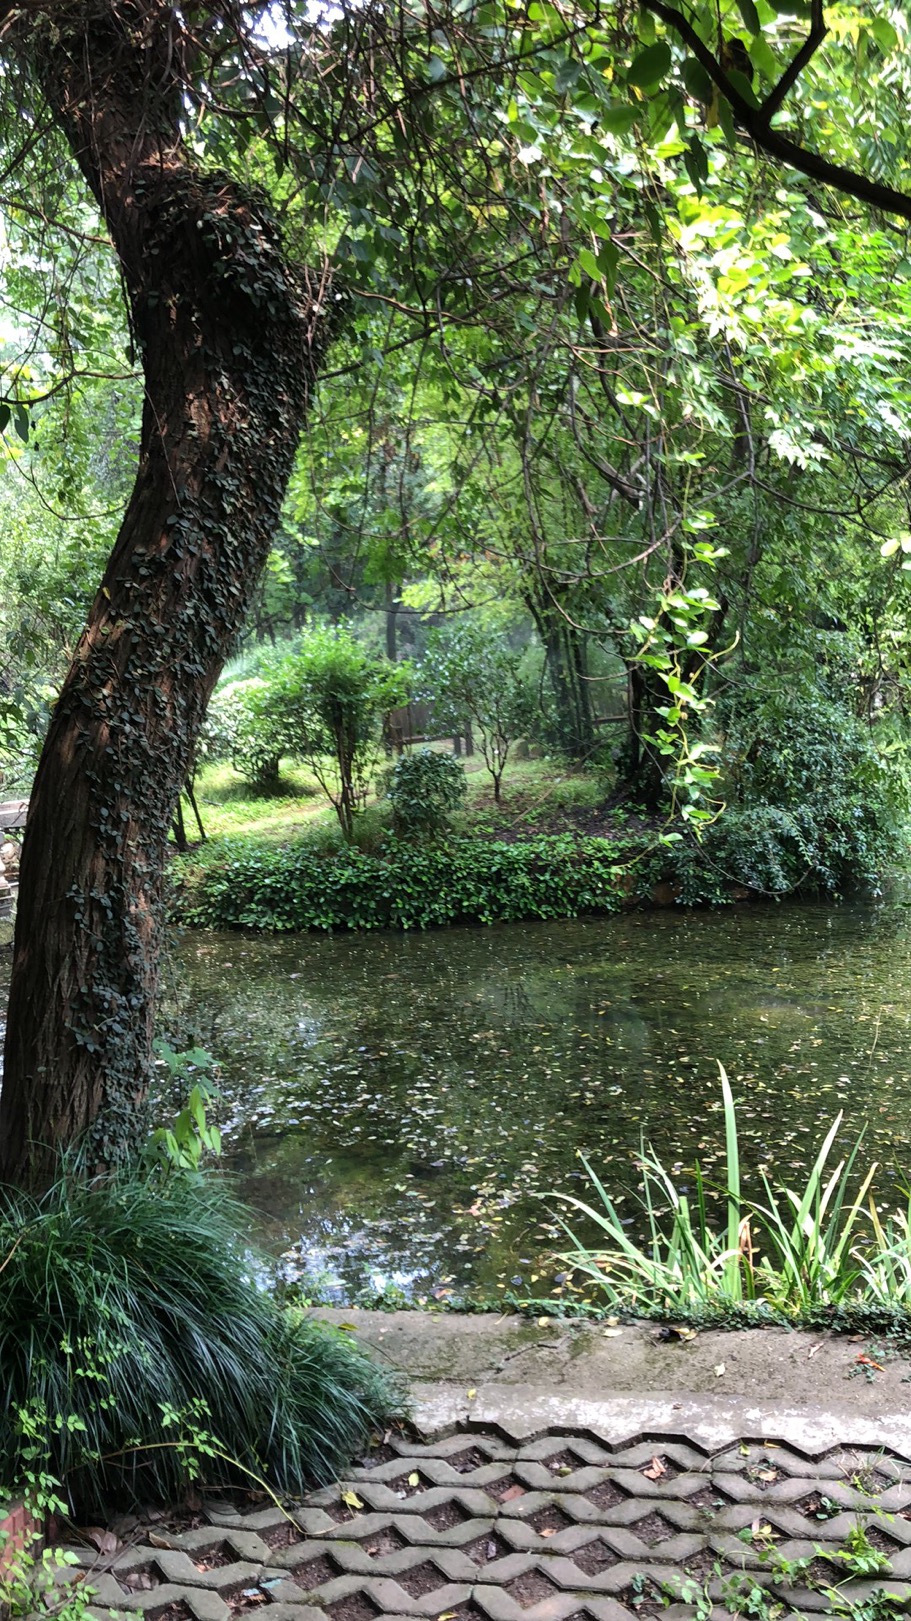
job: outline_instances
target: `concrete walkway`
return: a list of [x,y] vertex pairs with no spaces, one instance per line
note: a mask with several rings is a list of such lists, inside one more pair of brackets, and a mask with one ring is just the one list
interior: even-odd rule
[[80,1562],[95,1591],[92,1616],[142,1612],[152,1621],[220,1621],[265,1607],[270,1621],[597,1621],[747,1615],[761,1620],[845,1608],[884,1590],[895,1597],[877,1612],[878,1621],[911,1602],[911,1425],[907,1362],[862,1339],[769,1331],[662,1338],[654,1328],[530,1324],[520,1319],[322,1312],[416,1377],[414,1428],[381,1436],[347,1479],[285,1509],[270,1505],[245,1515],[226,1503],[207,1503],[193,1525],[124,1523],[110,1558],[83,1550]]

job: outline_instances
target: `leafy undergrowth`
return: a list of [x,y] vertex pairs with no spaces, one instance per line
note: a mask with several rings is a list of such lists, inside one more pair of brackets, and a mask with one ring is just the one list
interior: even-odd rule
[[303,842],[278,849],[250,841],[226,840],[173,863],[177,884],[173,911],[178,921],[203,928],[249,928],[280,931],[389,928],[414,929],[468,921],[486,923],[534,918],[560,918],[616,910],[624,900],[624,851],[619,842],[593,839],[578,841],[567,835],[512,844],[459,839],[439,846],[412,845],[390,839],[376,855],[352,849],[323,854]]
[[90,1515],[122,1502],[177,1502],[195,1480],[216,1487],[264,1485],[280,1493],[297,1493],[335,1478],[376,1425],[402,1411],[402,1391],[351,1340],[280,1304],[260,1286],[265,1267],[243,1239],[250,1218],[217,1177],[138,1171],[91,1182],[65,1173],[41,1199],[8,1193],[0,1206],[0,1483],[35,1499],[43,1480],[59,1482],[72,1510]]

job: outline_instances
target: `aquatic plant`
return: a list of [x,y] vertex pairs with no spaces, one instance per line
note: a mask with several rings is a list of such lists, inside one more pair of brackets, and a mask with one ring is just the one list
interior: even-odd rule
[[652,1149],[642,1148],[638,1162],[642,1180],[639,1201],[645,1238],[639,1242],[588,1160],[582,1160],[597,1203],[562,1194],[555,1196],[600,1235],[594,1244],[579,1234],[568,1218],[558,1217],[571,1245],[558,1257],[610,1307],[683,1314],[722,1304],[761,1302],[785,1315],[803,1315],[819,1307],[842,1307],[850,1302],[887,1305],[911,1304],[911,1209],[882,1221],[874,1203],[865,1204],[877,1167],[870,1167],[852,1198],[855,1167],[863,1136],[832,1166],[832,1150],[843,1118],[840,1112],[827,1133],[801,1191],[776,1187],[761,1171],[762,1201],[748,1199],[742,1190],[735,1099],[724,1067],[719,1064],[725,1122],[726,1172],[722,1186],[708,1182],[698,1164],[693,1168],[691,1192],[679,1187]]

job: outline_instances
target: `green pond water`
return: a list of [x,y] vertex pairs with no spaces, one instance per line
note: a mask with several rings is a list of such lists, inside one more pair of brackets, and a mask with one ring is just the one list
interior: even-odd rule
[[577,1150],[587,1153],[614,1191],[635,1185],[631,1159],[643,1133],[683,1180],[697,1155],[709,1173],[720,1164],[723,1128],[716,1058],[728,1068],[738,1100],[744,1162],[786,1181],[806,1166],[831,1119],[845,1110],[844,1143],[866,1126],[864,1161],[881,1160],[878,1186],[887,1203],[911,1158],[911,914],[899,899],[876,905],[740,907],[711,912],[664,911],[554,924],[328,938],[187,934],[173,944],[165,1025],[181,1043],[195,1037],[217,1057],[222,1073],[221,1116],[231,1162],[287,1277],[318,1276],[331,1297],[348,1302],[391,1283],[416,1299],[448,1289],[477,1297],[503,1291],[548,1293],[555,1273],[547,1193],[584,1191]]

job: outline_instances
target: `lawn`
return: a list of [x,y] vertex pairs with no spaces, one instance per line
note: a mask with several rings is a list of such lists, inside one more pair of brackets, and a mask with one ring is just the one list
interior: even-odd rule
[[[604,777],[592,771],[582,773],[551,759],[520,759],[508,762],[504,776],[501,805],[494,804],[491,780],[478,753],[464,760],[468,789],[465,808],[452,819],[458,833],[510,839],[530,834],[568,830],[605,832],[603,805],[606,791]],[[282,767],[280,790],[268,795],[257,794],[228,764],[209,765],[200,770],[196,784],[196,796],[207,835],[211,838],[233,835],[251,836],[268,843],[282,843],[305,836],[319,843],[336,843],[339,828],[333,809],[309,770],[286,760]],[[362,821],[363,840],[369,845],[389,823],[389,804],[373,794]],[[186,816],[187,832],[192,839],[192,817]],[[384,762],[376,775],[381,776],[386,767]]]

